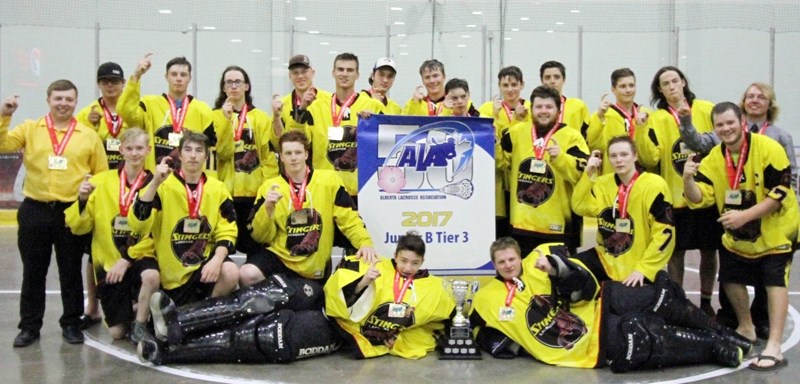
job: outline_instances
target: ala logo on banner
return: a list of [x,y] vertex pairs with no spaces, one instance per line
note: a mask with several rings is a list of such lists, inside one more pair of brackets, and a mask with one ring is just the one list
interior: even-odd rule
[[465,124],[455,121],[444,121],[423,126],[399,139],[389,153],[378,171],[378,185],[384,193],[405,193],[409,192],[447,194],[467,199],[472,195],[473,189],[472,179],[473,175],[473,153],[475,146],[475,138],[471,129]]

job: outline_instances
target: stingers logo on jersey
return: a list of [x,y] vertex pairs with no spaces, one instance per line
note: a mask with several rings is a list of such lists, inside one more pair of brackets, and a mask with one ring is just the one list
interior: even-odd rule
[[415,324],[414,308],[405,303],[399,304],[405,308],[405,315],[402,317],[393,317],[389,316],[389,309],[392,303],[383,303],[377,307],[375,311],[369,315],[364,323],[360,328],[360,332],[373,346],[385,345],[385,342],[392,339],[406,328]]
[[588,331],[584,321],[574,314],[553,305],[555,298],[549,295],[534,295],[531,300],[528,308],[526,312],[526,319],[528,328],[532,336],[544,345],[555,348],[571,349]]
[[[157,161],[162,158],[169,155],[173,150],[177,148],[177,145],[175,146],[170,145],[169,135],[173,132],[172,125],[164,125],[156,130],[153,137],[154,141],[154,146],[155,156]],[[179,158],[176,155],[175,158]]]
[[524,160],[520,163],[518,171],[517,190],[517,196],[518,202],[536,207],[545,203],[555,193],[555,181],[553,171],[549,164],[545,163],[545,168],[543,173],[535,173],[531,171],[532,163],[535,159],[533,156]]
[[685,144],[682,139],[678,139],[672,146],[671,156],[671,160],[674,170],[680,175],[684,174],[683,173],[684,166],[689,156],[693,155],[693,151],[690,150]]
[[[122,258],[128,256],[128,249],[138,243],[140,239],[140,236],[129,229],[119,229],[115,227],[115,223],[118,223],[122,216],[118,215],[111,220],[112,236],[113,241]],[[127,220],[125,220],[126,224]]]
[[606,208],[599,215],[597,221],[598,230],[602,237],[604,246],[607,253],[613,256],[618,256],[625,253],[632,248],[633,242],[635,224],[632,217],[628,217],[630,229],[630,233],[618,232],[616,228],[616,220],[619,216],[619,211],[611,208]]
[[120,163],[122,163],[123,159],[122,155],[117,151],[106,150],[107,158],[109,169],[116,169],[118,168]]
[[260,163],[260,160],[258,156],[256,144],[255,145],[251,128],[243,128],[241,139],[235,143],[234,165],[236,172],[250,173],[257,169]]
[[292,256],[309,256],[317,251],[322,230],[321,214],[313,208],[305,208],[299,211],[292,211],[287,218],[286,226],[287,237],[285,247],[289,249]]
[[200,230],[196,233],[188,233],[184,230],[190,225],[195,225],[188,216],[179,220],[172,231],[171,240],[171,246],[173,251],[173,255],[185,266],[195,266],[200,264],[207,258],[206,251],[207,245],[210,238],[211,228],[206,217],[201,215],[200,220]]
[[[744,241],[755,242],[761,235],[761,219],[757,219],[750,221],[737,229],[725,229],[725,231],[738,241]],[[749,190],[740,189],[739,191],[741,195],[741,205],[724,204],[723,208],[723,212],[731,210],[745,210],[755,205],[756,203],[756,197],[754,192]]]
[[327,155],[328,159],[333,165],[336,170],[354,172],[357,168],[357,152],[356,127],[352,126],[341,126],[344,132],[341,140],[329,140],[327,148]]

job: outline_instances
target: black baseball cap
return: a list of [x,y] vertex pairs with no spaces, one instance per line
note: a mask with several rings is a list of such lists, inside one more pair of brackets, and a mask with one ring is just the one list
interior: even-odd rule
[[292,70],[291,69],[298,66],[304,66],[308,68],[310,68],[311,67],[309,58],[305,55],[299,54],[290,58],[289,62],[288,63],[288,69]]
[[117,79],[124,80],[124,74],[122,69],[119,64],[112,62],[107,62],[100,65],[97,72],[97,80],[106,79]]

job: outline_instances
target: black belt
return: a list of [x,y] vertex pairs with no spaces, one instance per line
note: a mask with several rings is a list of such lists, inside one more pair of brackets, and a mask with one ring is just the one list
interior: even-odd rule
[[42,201],[36,200],[25,196],[24,201],[29,203],[38,205],[42,206],[46,206],[52,209],[58,209],[62,210],[73,204],[72,202],[52,201]]

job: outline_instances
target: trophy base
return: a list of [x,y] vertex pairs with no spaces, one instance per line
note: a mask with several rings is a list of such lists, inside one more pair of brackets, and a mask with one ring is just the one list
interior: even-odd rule
[[438,360],[481,360],[482,356],[479,348],[472,338],[466,337],[468,338],[447,338],[443,339],[438,348]]

